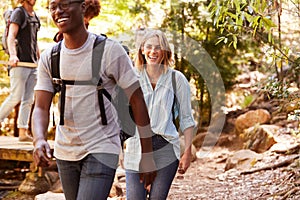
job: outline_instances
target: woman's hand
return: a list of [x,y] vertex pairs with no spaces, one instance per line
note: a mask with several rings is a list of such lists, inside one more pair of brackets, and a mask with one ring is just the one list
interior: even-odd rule
[[186,128],[183,132],[185,144],[185,149],[183,155],[181,157],[179,164],[178,171],[180,174],[184,174],[187,170],[189,167],[191,163],[192,157],[192,147],[193,133],[194,127],[188,127],[190,128]]
[[191,163],[192,155],[190,150],[186,150],[182,156],[180,160],[178,169],[178,173],[183,174],[186,172],[189,167]]

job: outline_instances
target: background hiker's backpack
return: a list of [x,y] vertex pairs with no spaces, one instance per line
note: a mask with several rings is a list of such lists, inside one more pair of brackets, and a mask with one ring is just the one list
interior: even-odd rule
[[55,93],[60,92],[60,125],[64,125],[64,113],[66,89],[66,85],[95,85],[95,87],[98,91],[98,98],[101,117],[103,125],[107,125],[107,120],[106,116],[103,96],[104,96],[111,101],[115,108],[117,112],[121,128],[120,135],[121,142],[123,147],[124,141],[135,134],[136,125],[134,121],[130,104],[128,99],[123,89],[116,85],[116,96],[112,97],[105,88],[102,87],[102,80],[99,74],[101,67],[101,63],[102,57],[104,50],[105,42],[107,38],[105,35],[97,35],[93,48],[92,61],[92,79],[84,81],[66,80],[61,79],[59,69],[61,42],[60,40],[52,49],[51,56],[51,71]]
[[[8,10],[7,10],[3,13],[3,17],[5,22],[5,29],[2,36],[2,47],[5,52],[5,53],[9,54],[8,50],[7,39],[8,36],[10,23],[11,23],[10,18],[14,10],[10,9]],[[23,23],[20,28],[21,29],[25,28],[27,24],[27,14],[25,14],[23,7],[18,7],[14,9],[20,9],[22,10],[24,15],[24,19]],[[17,44],[17,41],[16,42]]]
[[[5,22],[5,29],[2,36],[2,48],[5,52],[5,53],[9,54],[8,50],[7,41],[7,37],[8,37],[10,22],[11,24],[10,18],[13,12],[14,11],[18,9],[22,10],[23,16],[23,22],[19,28],[22,29],[23,29],[27,26],[28,18],[29,17],[27,12],[21,5],[20,7],[16,7],[13,11],[12,9],[7,10],[3,13],[3,17]],[[35,16],[38,20],[38,18],[35,13]],[[17,44],[17,39],[16,42],[15,40],[16,44]]]

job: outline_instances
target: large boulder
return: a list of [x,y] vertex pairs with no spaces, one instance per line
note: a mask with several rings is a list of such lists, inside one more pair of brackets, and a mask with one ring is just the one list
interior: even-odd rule
[[18,190],[26,194],[34,195],[47,192],[50,188],[50,184],[46,178],[45,176],[39,176],[38,173],[30,172],[28,172],[24,180],[19,187]]
[[248,149],[245,149],[235,152],[227,158],[225,167],[225,171],[229,170],[234,168],[235,169],[242,171],[251,169],[256,163],[258,161],[262,159],[263,157],[262,155]]
[[244,130],[244,134],[240,134],[240,136],[244,142],[244,149],[249,149],[258,153],[262,153],[270,149],[276,142],[274,135],[279,129],[279,127],[274,125],[257,125]]
[[270,113],[266,110],[262,109],[257,109],[259,110],[253,110],[246,112],[246,113],[239,116],[237,118],[235,122],[235,128],[238,134],[243,132],[244,130],[253,126],[257,124],[265,124],[269,122],[271,118],[271,117]]

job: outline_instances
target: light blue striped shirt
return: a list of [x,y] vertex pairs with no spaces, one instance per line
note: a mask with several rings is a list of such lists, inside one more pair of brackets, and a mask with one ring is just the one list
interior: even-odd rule
[[[175,154],[179,160],[180,156],[180,148],[179,135],[173,122],[172,109],[174,95],[172,83],[172,71],[175,71],[176,87],[176,95],[179,106],[175,106],[175,112],[177,116],[179,112],[179,118],[180,130],[183,131],[187,128],[195,126],[195,122],[192,114],[190,86],[185,76],[179,71],[169,68],[166,73],[165,73],[160,76],[154,89],[151,85],[150,80],[145,69],[138,72],[140,76],[140,82],[149,114],[150,118],[152,131],[157,134],[161,135],[173,145]],[[126,169],[138,170],[141,149],[138,135],[137,132],[135,136],[127,140],[127,144],[124,153],[124,164]]]

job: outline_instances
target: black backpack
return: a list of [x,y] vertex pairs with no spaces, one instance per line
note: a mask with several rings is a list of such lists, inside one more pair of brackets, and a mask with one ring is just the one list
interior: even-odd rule
[[123,147],[124,141],[135,134],[135,130],[136,126],[133,116],[131,107],[128,99],[124,91],[120,86],[116,86],[116,95],[113,99],[112,97],[105,88],[102,87],[102,80],[99,74],[101,67],[101,62],[104,50],[105,43],[107,38],[105,35],[97,35],[93,48],[92,61],[92,79],[85,81],[65,80],[61,79],[59,69],[59,65],[61,45],[61,41],[52,48],[51,57],[51,68],[52,80],[55,93],[60,92],[60,125],[64,125],[64,115],[65,101],[66,85],[95,85],[98,92],[98,98],[101,117],[103,125],[107,125],[107,121],[103,99],[103,95],[112,102],[117,112],[121,128],[120,135],[121,142]]
[[[9,31],[9,27],[11,23],[10,18],[13,12],[18,9],[22,10],[24,20],[20,27],[20,30],[25,28],[27,26],[28,22],[28,17],[29,17],[27,12],[21,5],[20,7],[16,7],[13,11],[12,9],[7,10],[3,13],[3,17],[5,22],[5,29],[2,36],[2,48],[5,52],[5,53],[9,54],[8,50],[7,39]],[[35,16],[38,20],[38,18],[35,13]],[[17,46],[18,41],[15,41]],[[39,25],[40,27],[40,24]]]

